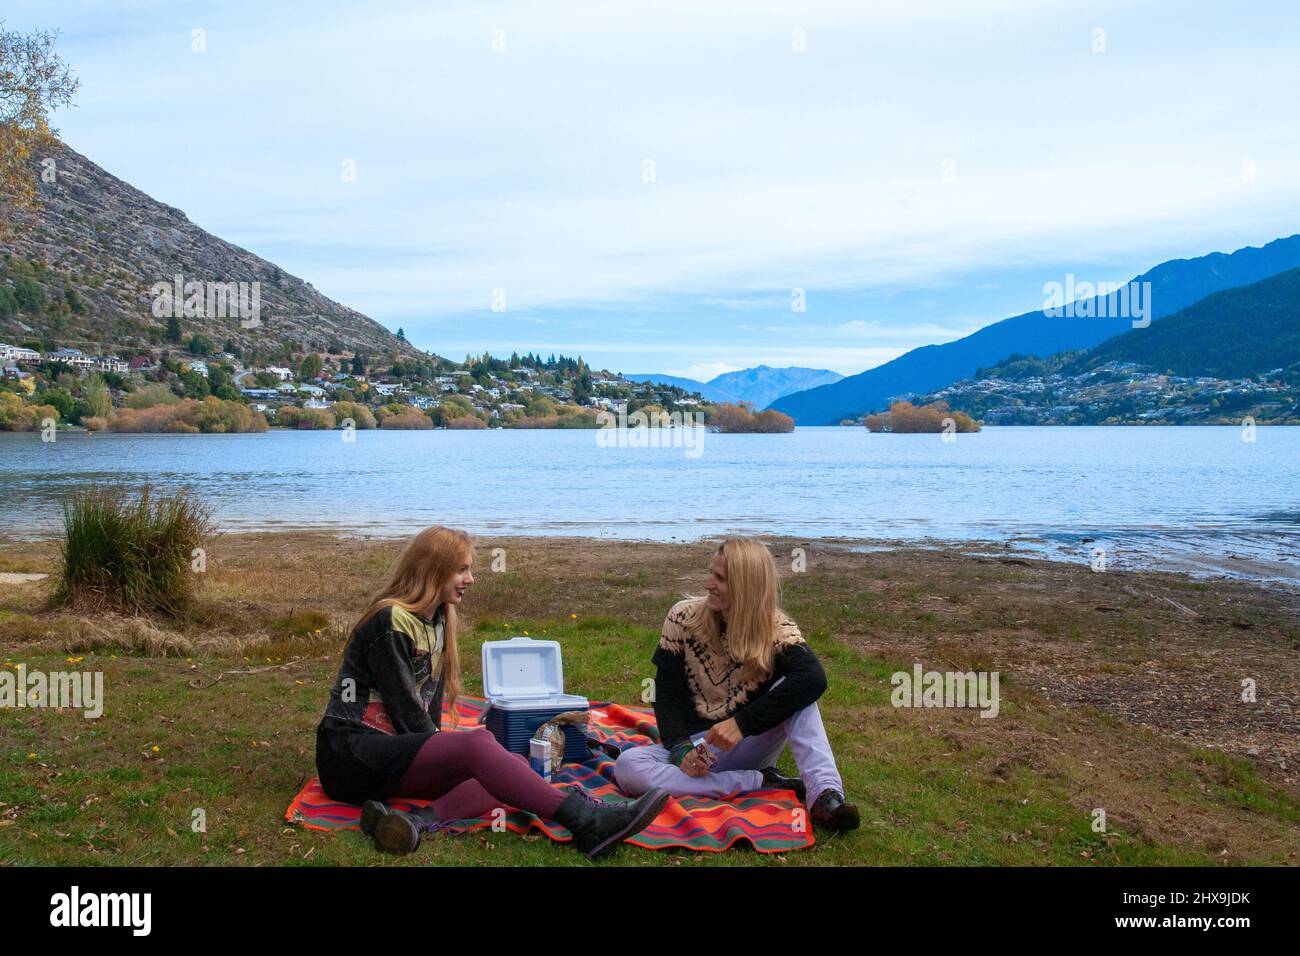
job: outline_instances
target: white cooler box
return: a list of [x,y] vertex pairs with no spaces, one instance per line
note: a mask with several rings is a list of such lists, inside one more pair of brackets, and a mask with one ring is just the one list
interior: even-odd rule
[[[507,750],[529,757],[529,739],[539,726],[559,714],[571,711],[589,711],[589,701],[584,697],[563,693],[563,677],[560,644],[554,641],[536,640],[526,637],[514,637],[508,640],[484,642],[481,650],[484,693],[488,700],[488,711],[479,719]],[[590,755],[584,726],[565,726],[564,762],[585,762]]]

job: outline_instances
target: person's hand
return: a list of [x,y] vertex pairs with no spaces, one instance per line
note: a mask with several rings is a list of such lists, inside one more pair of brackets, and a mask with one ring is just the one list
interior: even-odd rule
[[686,774],[692,777],[702,777],[707,775],[710,771],[709,767],[706,761],[701,757],[697,751],[692,750],[683,758],[680,767]]
[[706,742],[724,751],[730,751],[744,738],[736,721],[732,718],[716,724],[707,731],[705,738]]

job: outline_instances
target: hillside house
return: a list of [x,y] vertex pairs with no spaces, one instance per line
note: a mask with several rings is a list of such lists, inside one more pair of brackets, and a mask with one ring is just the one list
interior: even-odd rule
[[79,350],[64,348],[52,352],[47,355],[49,360],[66,364],[78,370],[89,370],[93,365],[93,360]]
[[40,359],[40,353],[33,349],[0,343],[0,365],[12,366],[22,363],[38,363]]
[[96,370],[101,371],[117,373],[125,373],[129,367],[127,362],[115,356],[96,356],[93,361],[93,366]]

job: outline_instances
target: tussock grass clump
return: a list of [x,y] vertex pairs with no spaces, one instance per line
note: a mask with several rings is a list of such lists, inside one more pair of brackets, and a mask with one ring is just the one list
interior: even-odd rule
[[148,484],[137,494],[114,486],[93,486],[64,505],[64,536],[61,544],[62,572],[54,597],[54,603],[92,609],[112,608],[130,613],[153,612],[177,615],[191,607],[201,575],[195,570],[206,567],[206,543],[214,531],[209,510],[186,490],[171,494],[155,494]]
[[118,652],[125,654],[152,657],[184,657],[193,655],[197,649],[193,641],[177,632],[155,628],[147,620],[137,617],[115,619],[102,617],[96,620],[84,619],[76,621],[76,634],[64,640],[61,650],[70,654],[98,653],[103,654]]

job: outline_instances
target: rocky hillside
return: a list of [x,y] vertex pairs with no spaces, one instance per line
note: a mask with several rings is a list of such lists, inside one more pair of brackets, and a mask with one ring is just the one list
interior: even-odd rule
[[91,351],[126,351],[158,345],[165,341],[167,318],[154,316],[154,283],[172,282],[175,275],[201,283],[259,282],[260,304],[256,322],[250,322],[233,309],[217,310],[225,315],[182,315],[179,319],[183,334],[201,333],[219,346],[230,340],[245,352],[263,353],[339,350],[369,354],[423,354],[371,319],[324,296],[306,282],[285,272],[272,263],[192,224],[181,210],[159,203],[66,146],[55,159],[54,182],[42,182],[38,213],[16,220],[11,238],[0,240],[0,283],[10,291],[0,303],[0,342],[44,341]]

